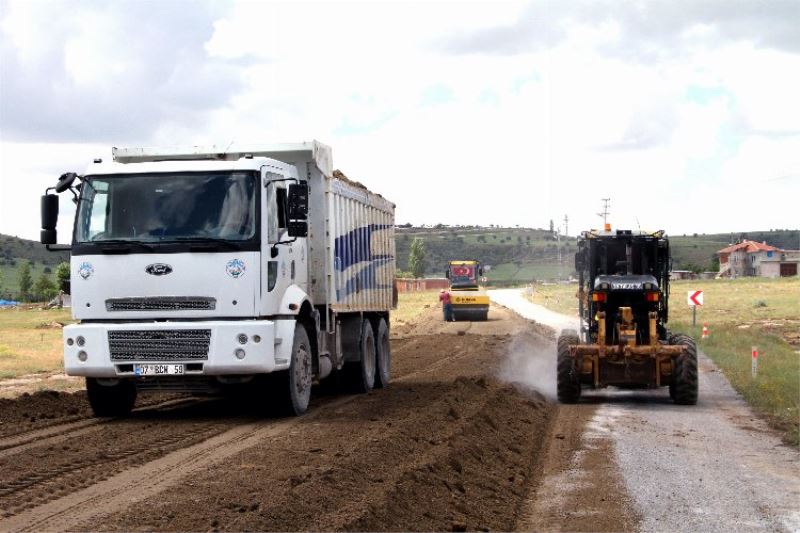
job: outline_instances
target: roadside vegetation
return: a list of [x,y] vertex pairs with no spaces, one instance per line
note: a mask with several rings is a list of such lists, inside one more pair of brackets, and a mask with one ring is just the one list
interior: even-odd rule
[[421,291],[419,292],[402,292],[398,294],[398,304],[397,309],[391,312],[390,319],[390,328],[407,323],[412,322],[430,308],[438,305],[438,291]]
[[51,373],[63,372],[62,325],[72,322],[70,309],[43,310],[38,308],[18,308],[0,309],[0,379],[16,378],[26,375],[42,373]]
[[[683,332],[695,338],[700,349],[718,365],[736,390],[776,428],[782,432],[787,443],[800,446],[800,277],[775,279],[743,278],[732,280],[697,280],[675,281],[671,283],[669,329]],[[553,285],[535,284],[529,300],[559,312],[573,316],[577,313],[576,285]],[[703,290],[705,306],[698,309],[696,326],[692,327],[692,311],[687,302],[688,290]],[[759,349],[758,373],[754,379],[751,372],[751,350],[754,345]],[[703,323],[708,325],[710,336],[706,339],[701,339]]]

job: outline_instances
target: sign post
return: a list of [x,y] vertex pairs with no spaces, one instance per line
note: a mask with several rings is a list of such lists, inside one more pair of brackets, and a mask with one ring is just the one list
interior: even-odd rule
[[693,311],[693,321],[692,326],[695,327],[696,325],[696,312],[697,306],[703,306],[703,290],[690,290],[687,297],[688,305],[692,307]]
[[751,352],[752,356],[752,365],[751,367],[752,377],[755,378],[757,377],[758,357],[758,350],[757,346],[752,346]]

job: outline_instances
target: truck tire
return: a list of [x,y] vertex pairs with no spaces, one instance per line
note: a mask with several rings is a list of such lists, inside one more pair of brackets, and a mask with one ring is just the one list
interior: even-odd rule
[[376,352],[376,363],[375,388],[384,388],[388,386],[390,380],[391,368],[391,346],[389,336],[389,330],[384,318],[379,318],[377,329],[377,334],[375,338]]
[[344,368],[348,387],[352,392],[359,393],[367,393],[374,387],[376,375],[376,348],[373,329],[369,320],[364,319],[362,322],[361,334],[358,346],[359,350],[359,361],[346,363]]
[[124,417],[129,415],[135,404],[137,395],[137,391],[133,381],[122,379],[113,385],[106,385],[101,383],[97,378],[86,377],[86,385],[88,398],[92,411],[96,417]]
[[670,344],[677,345],[684,345],[687,349],[683,354],[675,358],[672,380],[670,387],[670,396],[676,404],[683,405],[696,405],[698,397],[698,381],[697,352],[695,343],[692,338],[682,334],[676,334],[670,340]]
[[581,394],[581,388],[578,371],[576,364],[575,358],[570,356],[568,347],[572,344],[579,344],[579,338],[577,334],[574,330],[564,330],[558,338],[557,343],[557,395],[558,399],[561,403],[570,404],[578,402]]
[[277,396],[275,400],[277,404],[279,414],[286,416],[299,416],[306,412],[309,404],[313,377],[312,358],[312,349],[306,329],[302,324],[297,323],[295,328],[289,369],[275,373],[275,381]]

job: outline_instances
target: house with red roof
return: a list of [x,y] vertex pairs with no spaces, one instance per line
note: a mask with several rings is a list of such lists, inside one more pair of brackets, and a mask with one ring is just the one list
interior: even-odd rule
[[797,276],[800,262],[800,250],[783,250],[762,242],[745,240],[716,252],[719,258],[720,269],[717,277],[728,277],[732,278],[748,276],[765,277],[778,277]]

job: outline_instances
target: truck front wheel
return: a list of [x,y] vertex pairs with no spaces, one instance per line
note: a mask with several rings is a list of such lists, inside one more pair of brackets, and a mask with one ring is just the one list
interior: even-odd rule
[[290,364],[290,369],[280,372],[275,376],[279,395],[277,399],[280,414],[291,416],[299,416],[306,412],[309,404],[313,376],[311,347],[306,329],[302,324],[298,323],[295,327]]
[[128,415],[134,407],[137,395],[137,391],[133,382],[125,379],[115,380],[105,380],[87,377],[86,384],[88,398],[92,411],[96,417],[123,417]]

